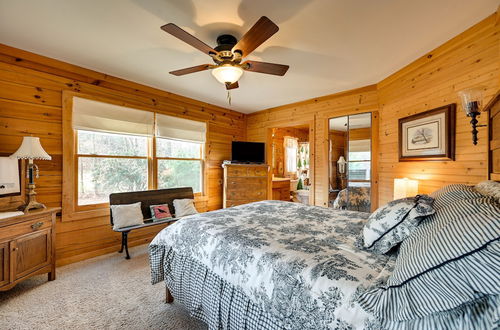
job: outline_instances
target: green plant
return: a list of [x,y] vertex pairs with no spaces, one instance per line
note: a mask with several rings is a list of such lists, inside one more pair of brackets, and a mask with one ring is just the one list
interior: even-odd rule
[[297,186],[297,190],[301,190],[305,188],[303,188],[303,183],[301,177],[298,181]]

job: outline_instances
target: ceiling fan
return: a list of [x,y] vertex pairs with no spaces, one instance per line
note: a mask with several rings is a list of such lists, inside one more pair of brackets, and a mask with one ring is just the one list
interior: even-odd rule
[[242,63],[242,59],[247,56],[279,30],[279,27],[268,18],[263,15],[239,41],[233,36],[228,34],[220,35],[217,39],[217,45],[214,49],[171,22],[162,26],[161,29],[179,39],[210,56],[215,64],[205,64],[173,71],[169,73],[178,76],[211,69],[214,77],[221,83],[225,85],[227,90],[235,89],[239,87],[238,82],[244,71],[248,71],[283,76],[287,71],[290,66],[286,65],[247,60]]

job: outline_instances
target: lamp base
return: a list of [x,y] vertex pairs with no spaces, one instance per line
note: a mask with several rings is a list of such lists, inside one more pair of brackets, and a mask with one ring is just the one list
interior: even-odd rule
[[24,212],[27,212],[32,209],[45,209],[46,207],[45,205],[36,201],[36,199],[35,184],[29,184],[28,187],[28,203],[24,205],[19,206],[18,209]]

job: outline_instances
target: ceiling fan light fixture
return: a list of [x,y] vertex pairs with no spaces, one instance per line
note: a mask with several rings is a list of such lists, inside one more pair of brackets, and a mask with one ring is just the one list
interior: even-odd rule
[[224,64],[226,65],[219,66],[213,69],[212,70],[212,74],[217,80],[218,81],[223,84],[232,84],[238,81],[242,75],[244,71],[243,69],[238,66],[234,66],[229,64]]

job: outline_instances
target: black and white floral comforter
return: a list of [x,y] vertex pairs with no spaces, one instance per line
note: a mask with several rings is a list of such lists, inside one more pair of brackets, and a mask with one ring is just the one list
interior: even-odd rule
[[362,329],[377,328],[377,322],[362,310],[355,302],[357,295],[368,287],[384,282],[392,270],[394,263],[394,257],[376,255],[356,248],[355,242],[369,214],[308,206],[302,204],[277,201],[264,201],[236,207],[189,216],[161,231],[150,245],[152,277],[153,284],[164,280],[171,267],[168,257],[169,253],[184,256],[202,265],[229,284],[241,291],[254,304],[280,322],[280,328],[297,329]]

